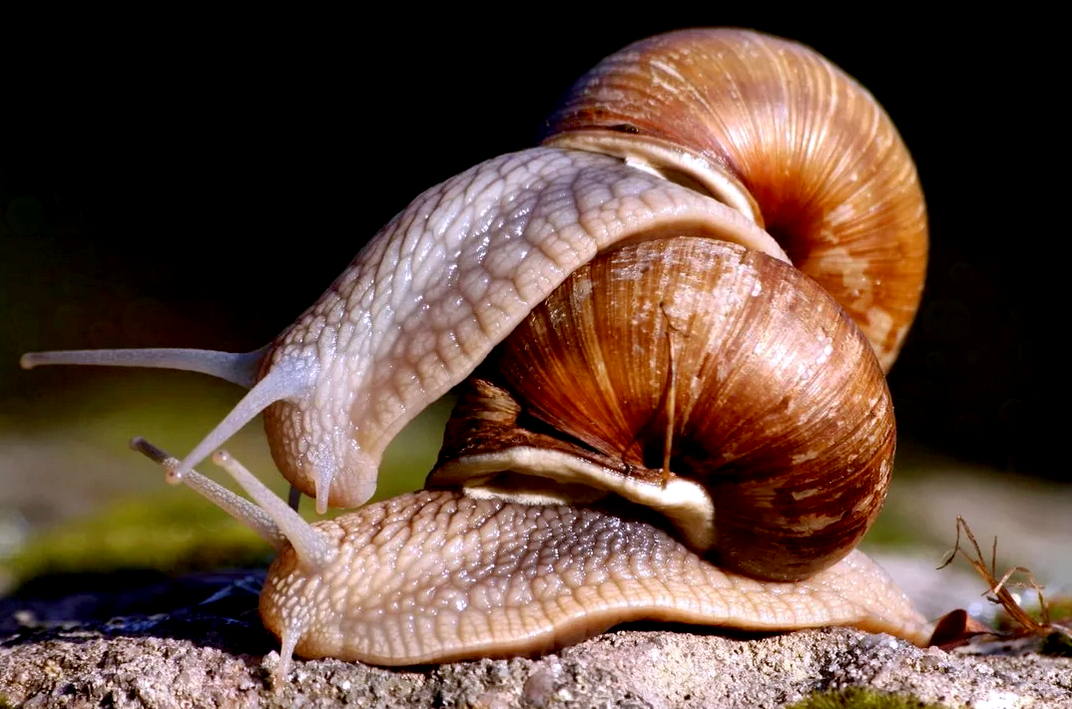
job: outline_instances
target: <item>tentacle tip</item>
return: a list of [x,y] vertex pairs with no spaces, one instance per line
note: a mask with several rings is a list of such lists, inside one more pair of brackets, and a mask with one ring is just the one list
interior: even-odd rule
[[19,360],[20,367],[24,370],[30,370],[36,367],[40,362],[39,353],[33,352],[22,354]]
[[179,470],[180,461],[140,436],[135,436],[129,440],[128,444],[131,449],[144,455],[160,465],[165,469],[165,479],[169,484],[176,485],[183,483],[183,477]]
[[328,500],[335,477],[333,469],[325,466],[319,472],[314,481],[315,493],[315,510],[318,515],[322,515],[326,513],[328,508]]
[[279,652],[279,660],[272,675],[274,689],[277,693],[281,691],[286,682],[292,668],[293,654],[296,645],[298,633],[288,628],[283,630],[281,637],[281,646]]
[[277,668],[272,674],[271,678],[272,692],[277,695],[282,694],[286,685],[287,677],[290,671],[289,662],[284,664],[282,658]]
[[225,467],[230,464],[233,459],[229,452],[223,449],[219,449],[212,454],[212,460],[214,464],[221,467]]

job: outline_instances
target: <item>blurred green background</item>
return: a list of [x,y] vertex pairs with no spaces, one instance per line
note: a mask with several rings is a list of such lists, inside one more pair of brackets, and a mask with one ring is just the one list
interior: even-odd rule
[[[188,491],[165,488],[159,470],[125,449],[130,435],[144,435],[179,456],[189,450],[241,396],[237,387],[192,374],[65,368],[19,371],[18,355],[37,349],[173,346],[245,351],[262,346],[315,300],[370,236],[422,190],[486,158],[533,145],[544,117],[573,80],[605,55],[640,37],[677,27],[718,24],[748,26],[808,43],[851,73],[885,105],[916,158],[931,214],[932,259],[922,310],[890,378],[901,435],[900,473],[918,478],[943,470],[989,471],[1012,490],[1038,478],[1068,483],[1068,465],[1058,464],[1056,426],[1042,398],[1042,352],[1052,339],[1042,323],[1054,259],[1034,244],[1053,230],[1044,223],[1057,189],[1028,168],[1047,157],[1046,66],[1037,39],[966,17],[947,27],[908,16],[849,27],[822,15],[774,18],[760,10],[578,19],[547,8],[529,9],[524,21],[497,22],[494,32],[396,11],[389,24],[358,26],[332,18],[279,16],[148,19],[131,34],[24,26],[26,49],[3,73],[0,133],[0,565],[10,579],[54,564],[110,558],[99,542],[113,532],[91,525],[100,519],[132,520],[111,542],[120,551],[158,545],[161,560],[195,553],[203,537],[226,537],[207,504]],[[385,464],[383,495],[418,486],[434,459],[447,402],[410,429]],[[231,449],[265,480],[277,480],[258,425],[251,425]],[[26,561],[25,546],[44,532],[61,536],[62,557]],[[986,40],[1003,29],[1003,44]]]

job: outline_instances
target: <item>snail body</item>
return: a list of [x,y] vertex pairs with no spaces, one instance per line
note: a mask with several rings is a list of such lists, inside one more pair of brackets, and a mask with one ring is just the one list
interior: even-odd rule
[[611,507],[516,503],[501,499],[476,499],[457,490],[423,490],[374,503],[330,521],[307,523],[225,451],[213,456],[258,504],[254,504],[193,471],[177,476],[178,461],[140,438],[131,446],[165,466],[171,482],[183,482],[246,523],[280,552],[269,571],[258,607],[264,624],[283,641],[276,678],[286,678],[293,653],[309,659],[327,657],[396,666],[537,653],[583,640],[622,622],[647,619],[769,631],[843,625],[892,634],[925,645],[931,629],[885,572],[858,549],[810,578],[794,582],[763,581],[722,569],[696,554],[639,511]]
[[[804,197],[788,200],[812,210],[822,248],[810,252],[803,234],[775,240],[761,225],[798,222],[766,207],[782,190],[759,177],[719,139],[703,144],[653,129],[654,122],[595,90],[615,83],[611,57],[562,104],[544,146],[491,159],[425,192],[381,230],[313,306],[266,348],[242,355],[188,350],[144,350],[30,354],[22,365],[69,363],[171,367],[208,372],[251,388],[234,410],[181,462],[140,440],[135,447],[258,531],[280,553],[262,592],[261,615],[282,641],[282,675],[292,654],[403,664],[542,651],[632,619],[653,618],[761,629],[853,625],[926,642],[926,624],[884,573],[853,548],[881,507],[892,466],[894,420],[881,368],[892,363],[918,299],[926,250],[924,206],[906,150],[880,107],[860,112],[867,134],[827,172],[849,172],[853,186],[833,190],[875,197],[875,204],[821,207],[851,217],[847,239]],[[480,367],[464,389],[428,490],[366,507],[336,521],[307,524],[224,452],[215,456],[257,502],[255,506],[203,478],[192,469],[262,410],[273,459],[293,487],[316,498],[317,508],[361,506],[373,494],[381,454],[391,439],[415,414]],[[673,62],[698,53],[694,43],[713,45],[712,55],[761,56],[757,73],[786,72],[781,83],[841,96],[856,84],[823,63],[828,82],[793,80],[822,58],[800,46],[751,33],[713,30],[669,34],[625,49],[617,57],[689,80]],[[602,303],[587,270],[618,262],[616,283],[688,280],[692,264],[710,261],[685,300],[675,292],[621,298],[639,308],[609,316],[638,326],[616,334],[607,320],[589,322],[576,332],[544,327],[567,364],[536,348],[540,323],[571,320],[557,300]],[[596,362],[572,345],[602,334],[630,350],[626,365]],[[597,379],[617,366],[624,373],[593,409],[579,404],[577,373]],[[754,532],[722,488],[741,481],[761,513]],[[663,242],[687,249],[680,269],[655,265]],[[744,542],[779,524],[790,530],[748,552]],[[721,304],[703,316],[692,314],[698,292]],[[890,207],[877,192],[891,182],[894,202],[916,197],[908,206]],[[694,431],[715,419],[723,428],[710,442]],[[876,159],[894,166],[893,178],[874,179]],[[748,104],[749,94],[729,87],[729,105]],[[687,251],[698,243],[717,245],[709,259]],[[800,273],[835,282],[831,296]],[[819,145],[829,130],[807,133],[802,146]],[[791,115],[797,102],[759,101],[761,114],[778,102]],[[802,417],[794,424],[773,423],[778,413]],[[749,332],[757,321],[776,330],[766,335]],[[757,453],[763,433],[776,453]],[[569,375],[546,378],[534,364]],[[856,239],[866,226],[887,234]],[[738,351],[718,361],[722,343]],[[858,262],[878,250],[877,266]]]

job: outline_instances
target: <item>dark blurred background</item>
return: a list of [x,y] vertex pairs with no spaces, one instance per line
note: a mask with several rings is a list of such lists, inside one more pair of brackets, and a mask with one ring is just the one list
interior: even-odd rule
[[[1067,148],[1047,136],[1056,122],[1041,37],[1009,26],[975,26],[969,17],[944,25],[905,16],[867,25],[831,15],[778,19],[757,11],[579,20],[564,17],[561,9],[517,6],[496,17],[454,23],[399,8],[388,23],[309,16],[135,18],[129,33],[71,24],[54,35],[48,22],[28,27],[0,82],[0,420],[7,434],[45,426],[65,408],[65,399],[119,375],[63,369],[20,372],[18,354],[35,349],[177,346],[246,351],[266,343],[315,299],[370,237],[422,190],[486,158],[533,145],[544,117],[573,80],[605,55],[640,37],[692,24],[748,26],[808,43],[857,78],[884,104],[916,158],[931,215],[931,264],[921,312],[890,378],[904,451],[928,451],[1013,474],[1068,478],[1068,467],[1056,463],[1055,425],[1042,396],[1042,350],[1053,338],[1041,323],[1057,260],[1050,215],[1061,201],[1040,163],[1056,165]],[[19,474],[8,464],[0,476]]]

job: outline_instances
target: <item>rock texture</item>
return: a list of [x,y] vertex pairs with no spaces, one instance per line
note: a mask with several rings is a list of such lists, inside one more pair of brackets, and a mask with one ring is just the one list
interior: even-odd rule
[[[681,707],[782,707],[816,692],[860,685],[954,707],[1072,707],[1072,659],[1031,656],[981,658],[915,648],[895,639],[844,629],[819,630],[756,638],[727,637],[680,628],[623,629],[540,658],[478,661],[399,671],[331,660],[297,662],[287,682],[275,688],[271,677],[278,661],[276,641],[262,629],[254,610],[257,574],[214,575],[173,582],[151,578],[125,596],[88,593],[49,599],[24,595],[0,601],[0,700],[27,707],[343,707],[621,707],[670,709]],[[141,610],[109,619],[101,616]]]

